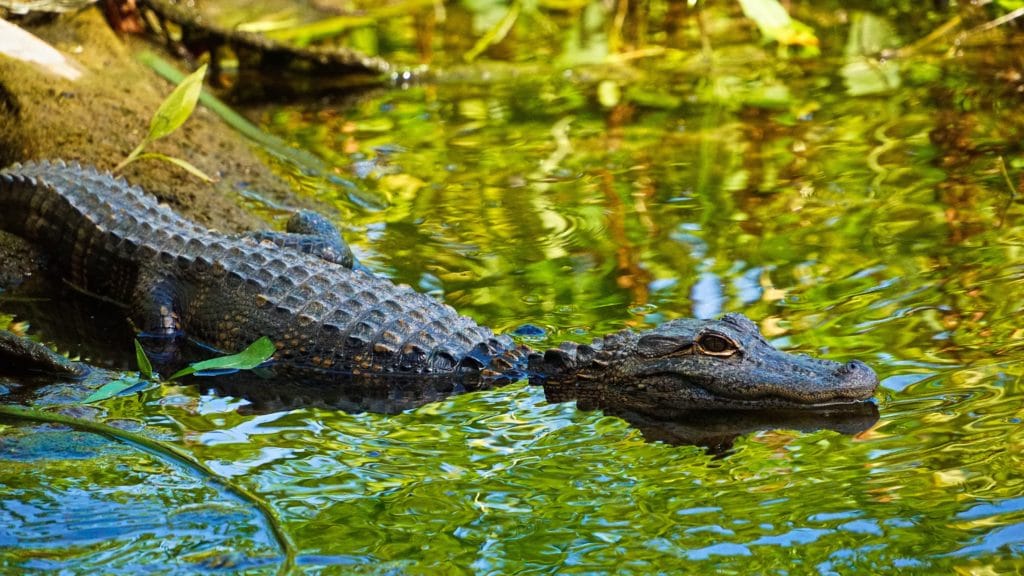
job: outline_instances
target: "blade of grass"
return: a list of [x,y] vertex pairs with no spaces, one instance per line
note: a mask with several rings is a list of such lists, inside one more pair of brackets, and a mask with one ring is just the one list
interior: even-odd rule
[[143,378],[148,379],[152,379],[153,375],[152,365],[139,341],[134,339],[134,344],[136,355],[137,365]]
[[207,182],[213,182],[214,179],[190,163],[183,159],[169,156],[163,154],[150,152],[138,155],[136,160],[149,159],[156,159],[174,164],[185,170],[198,178]]

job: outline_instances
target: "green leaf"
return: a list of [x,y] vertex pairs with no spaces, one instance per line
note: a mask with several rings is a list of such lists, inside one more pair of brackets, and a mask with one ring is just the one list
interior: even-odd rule
[[151,142],[172,133],[184,123],[192,113],[201,93],[207,65],[205,64],[183,80],[162,103],[150,123],[150,130],[146,140]]
[[152,383],[134,376],[126,376],[120,379],[107,383],[95,391],[82,402],[85,403],[95,403],[125,393],[136,392],[148,386]]
[[777,31],[790,27],[792,21],[787,11],[777,0],[738,0],[745,15],[756,23],[760,30],[767,36],[774,38]]
[[802,46],[816,51],[819,42],[812,28],[792,18],[778,0],[738,0],[745,15],[756,23],[762,34],[769,40],[775,41],[784,46]]
[[900,46],[901,42],[894,25],[886,19],[867,12],[853,11],[847,40],[844,50],[844,55],[849,61],[861,56],[872,57],[880,53],[885,49],[890,48],[894,49]]
[[146,379],[152,379],[153,375],[152,367],[151,363],[137,338],[134,342],[137,363],[141,376]]
[[621,100],[621,88],[618,82],[611,80],[603,80],[598,85],[597,92],[598,100],[602,107],[609,108],[613,107],[619,104]]
[[150,159],[154,159],[164,161],[178,166],[182,168],[198,178],[207,182],[213,182],[213,179],[202,171],[185,160],[163,154],[150,152],[139,155],[133,160]]
[[253,343],[243,351],[235,354],[194,363],[172,375],[169,379],[172,380],[204,370],[249,370],[259,366],[271,358],[276,351],[275,344],[265,335]]

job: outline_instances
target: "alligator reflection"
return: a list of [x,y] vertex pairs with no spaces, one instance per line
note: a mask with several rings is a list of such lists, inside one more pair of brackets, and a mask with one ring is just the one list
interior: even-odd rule
[[454,388],[450,381],[433,379],[368,377],[343,381],[332,385],[314,384],[277,378],[272,380],[245,373],[206,378],[197,377],[190,380],[199,385],[203,391],[209,391],[220,396],[229,396],[246,399],[250,404],[240,409],[248,413],[261,414],[303,408],[315,408],[336,409],[351,413],[372,412],[386,414],[395,414],[465,392],[463,388]]
[[695,445],[703,447],[713,454],[725,454],[731,450],[736,439],[744,435],[764,431],[785,429],[806,432],[829,430],[848,435],[855,435],[869,429],[878,421],[879,413],[874,403],[866,402],[814,410],[763,411],[693,411],[680,413],[669,419],[661,419],[631,412],[620,412],[605,409],[606,414],[619,416],[640,430],[647,441],[659,441],[674,445]]
[[[133,342],[134,332],[121,306],[101,300],[90,298],[64,285],[55,286],[44,276],[37,274],[15,289],[6,291],[0,285],[0,313],[9,315],[35,338],[45,341],[70,357],[84,359],[88,364],[114,370],[130,370],[135,367]],[[9,358],[15,356],[14,352],[7,352]]]
[[[776,410],[699,410],[678,412],[669,419],[608,408],[603,409],[606,414],[622,418],[641,431],[645,439],[675,445],[695,445],[703,447],[713,454],[726,454],[739,436],[762,431],[782,429],[806,432],[829,430],[848,435],[854,435],[867,430],[877,422],[879,415],[876,404],[865,402],[810,409]],[[251,377],[230,376],[199,383],[216,394],[243,398],[251,403],[240,410],[259,414],[299,408],[317,407],[355,412],[372,412],[392,414],[415,408],[466,391],[427,380],[410,378],[389,380],[373,379],[372,385],[319,386],[303,384],[270,385],[256,381]]]

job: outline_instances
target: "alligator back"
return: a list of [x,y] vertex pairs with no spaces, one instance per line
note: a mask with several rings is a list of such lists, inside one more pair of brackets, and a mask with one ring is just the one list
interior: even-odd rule
[[205,230],[159,205],[154,198],[120,180],[74,165],[41,163],[15,167],[0,172],[0,228],[29,240],[46,249],[64,278],[80,289],[114,301],[126,302],[134,289],[139,263],[155,255],[158,246],[166,246],[176,230],[194,236],[205,234]]
[[145,332],[178,333],[221,351],[236,352],[263,335],[271,338],[278,349],[275,359],[278,367],[322,382],[350,374],[392,374],[445,375],[483,368],[490,359],[519,356],[509,337],[499,337],[435,299],[384,279],[267,242],[216,233],[181,217],[138,188],[95,169],[42,161],[0,170],[0,227],[45,247],[64,279],[83,291],[123,305],[138,328]]

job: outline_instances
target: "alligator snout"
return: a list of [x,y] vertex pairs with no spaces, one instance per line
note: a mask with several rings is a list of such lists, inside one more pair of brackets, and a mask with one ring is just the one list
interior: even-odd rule
[[872,396],[879,383],[876,373],[866,364],[858,360],[852,360],[838,367],[836,375],[840,380],[840,385],[843,390],[847,391],[850,398],[860,400],[868,399]]

